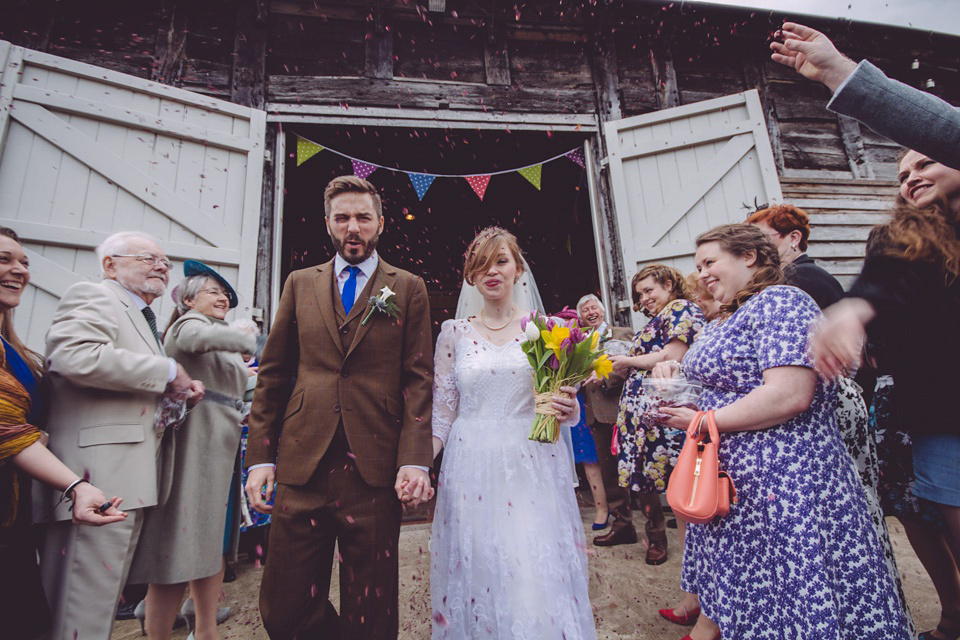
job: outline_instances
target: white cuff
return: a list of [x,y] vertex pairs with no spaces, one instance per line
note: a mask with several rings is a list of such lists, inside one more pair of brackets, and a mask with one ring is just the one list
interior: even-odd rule
[[176,377],[177,371],[177,362],[172,358],[168,358],[169,362],[168,384],[174,381]]
[[414,468],[422,471],[426,473],[429,473],[429,468],[427,467],[422,466],[418,465],[401,465],[400,467],[401,469],[406,468]]
[[253,470],[258,468],[265,467],[270,467],[275,469],[276,465],[272,463],[260,463],[262,464],[253,465],[247,468],[248,473]]

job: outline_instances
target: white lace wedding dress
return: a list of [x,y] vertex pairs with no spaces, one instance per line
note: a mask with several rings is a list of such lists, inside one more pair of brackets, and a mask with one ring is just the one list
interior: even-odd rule
[[445,442],[431,541],[431,595],[433,615],[433,639],[499,638],[505,640],[551,639],[581,640],[597,638],[589,599],[585,536],[572,484],[570,453],[562,442],[552,445],[528,441],[534,415],[532,370],[520,346],[521,335],[500,347],[485,340],[464,318],[443,323],[436,350],[432,432]]

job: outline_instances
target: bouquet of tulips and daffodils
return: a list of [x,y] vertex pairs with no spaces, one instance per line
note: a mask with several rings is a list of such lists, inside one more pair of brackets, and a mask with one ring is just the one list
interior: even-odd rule
[[534,371],[533,377],[536,416],[529,440],[545,443],[555,443],[559,436],[557,420],[558,412],[552,407],[552,397],[558,394],[561,386],[573,386],[585,381],[593,371],[601,378],[606,379],[612,370],[612,362],[599,346],[600,335],[593,330],[584,330],[578,326],[576,320],[565,322],[533,312],[530,316],[522,319],[521,324],[526,340],[520,344]]

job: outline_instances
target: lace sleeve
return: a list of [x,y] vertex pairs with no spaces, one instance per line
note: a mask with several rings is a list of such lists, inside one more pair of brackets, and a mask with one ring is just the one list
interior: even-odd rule
[[458,415],[459,395],[454,367],[456,358],[455,349],[456,343],[455,320],[448,320],[443,323],[435,351],[435,362],[433,396],[432,431],[434,436],[442,440],[445,444],[453,423]]

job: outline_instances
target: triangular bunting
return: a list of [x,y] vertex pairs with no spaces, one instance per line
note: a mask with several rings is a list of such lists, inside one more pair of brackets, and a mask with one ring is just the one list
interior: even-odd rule
[[324,149],[325,148],[311,141],[297,136],[297,166],[299,166]]
[[482,202],[491,177],[490,175],[478,175],[476,176],[469,176],[465,177],[466,180]]
[[583,150],[584,149],[578,148],[566,153],[565,156],[572,161],[580,166],[581,168],[585,168],[585,162]]
[[353,170],[355,175],[363,179],[365,179],[377,169],[377,166],[355,159],[351,159]]
[[436,176],[427,174],[415,173],[408,173],[408,175],[419,199],[422,200],[425,194],[436,178]]
[[518,170],[518,172],[539,190],[541,189],[541,184],[542,164],[538,164]]

